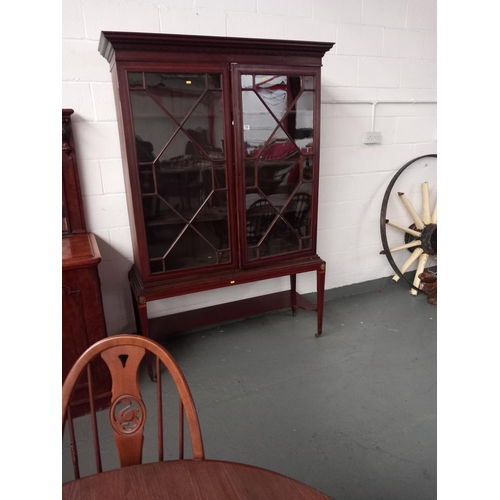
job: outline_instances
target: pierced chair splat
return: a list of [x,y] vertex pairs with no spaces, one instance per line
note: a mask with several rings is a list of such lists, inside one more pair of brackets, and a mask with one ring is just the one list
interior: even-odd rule
[[62,412],[63,436],[66,424],[68,428],[74,477],[78,479],[80,474],[74,422],[71,416],[71,399],[75,388],[86,375],[88,381],[93,448],[95,456],[96,472],[101,473],[103,469],[92,383],[92,360],[100,356],[110,371],[112,382],[111,399],[109,409],[109,417],[121,468],[142,463],[142,453],[147,412],[145,402],[141,394],[139,382],[139,370],[141,363],[147,352],[151,353],[156,359],[157,382],[156,387],[156,405],[158,430],[158,461],[164,461],[162,364],[171,376],[179,395],[179,459],[184,459],[184,420],[187,421],[192,450],[192,458],[198,460],[205,459],[200,427],[195,406],[189,387],[183,374],[176,362],[167,350],[155,341],[139,335],[116,335],[99,341],[86,350],[76,362],[70,371],[63,385],[62,392],[63,399]]

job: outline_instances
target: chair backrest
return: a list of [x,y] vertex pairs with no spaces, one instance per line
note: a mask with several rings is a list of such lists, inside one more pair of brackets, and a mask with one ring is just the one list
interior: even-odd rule
[[62,413],[63,435],[66,423],[69,431],[72,460],[75,479],[80,478],[74,423],[71,414],[71,397],[85,371],[87,376],[94,450],[97,474],[102,472],[101,452],[99,442],[99,436],[92,383],[92,360],[98,356],[102,358],[109,369],[112,381],[109,417],[121,467],[140,464],[142,460],[142,452],[146,419],[146,406],[140,391],[139,380],[139,366],[145,355],[156,357],[156,403],[158,427],[158,461],[164,460],[162,377],[162,365],[168,370],[179,394],[179,458],[184,459],[184,416],[187,422],[194,460],[204,459],[204,450],[198,418],[190,390],[183,374],[174,359],[166,349],[156,342],[140,335],[127,334],[108,337],[94,344],[83,353],[73,366],[63,384],[62,391]]
[[273,221],[276,218],[277,214],[271,203],[265,199],[259,199],[252,203],[252,204],[248,209],[246,213],[247,225],[247,240],[249,245],[257,245],[267,232]]
[[296,193],[292,198],[290,202],[294,210],[294,219],[292,223],[294,229],[298,231],[301,236],[309,236],[309,228],[311,213],[311,196],[306,193]]

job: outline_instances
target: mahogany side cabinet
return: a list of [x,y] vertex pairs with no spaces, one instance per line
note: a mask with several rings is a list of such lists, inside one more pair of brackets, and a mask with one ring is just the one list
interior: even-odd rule
[[[94,343],[107,336],[99,277],[97,267],[101,257],[94,234],[86,232],[85,221],[71,121],[72,109],[62,109],[62,297],[62,380],[64,381],[71,368],[81,354]],[[100,358],[93,363],[93,375],[96,407],[100,410],[109,404],[111,393],[111,382],[109,371]],[[82,378],[78,383],[71,407],[72,416],[78,416],[90,411],[87,380]]]
[[[322,58],[334,43],[126,32],[101,32],[99,51],[110,63],[117,112],[135,262],[129,276],[136,316],[138,332],[156,338],[196,327],[284,307],[301,308],[317,312],[317,336],[322,333],[325,272],[325,262],[316,254],[320,136],[320,75]],[[290,290],[165,317],[148,319],[147,303],[154,300],[284,276],[290,276]],[[317,272],[317,300],[315,305],[296,292],[296,274],[312,271]]]

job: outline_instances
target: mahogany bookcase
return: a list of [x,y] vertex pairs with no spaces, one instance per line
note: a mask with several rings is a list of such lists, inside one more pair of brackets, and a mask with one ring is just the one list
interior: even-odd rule
[[[124,32],[102,32],[98,50],[110,63],[117,112],[135,263],[129,274],[138,332],[156,339],[193,328],[286,307],[317,311],[317,336],[322,333],[322,325],[326,264],[316,253],[319,176],[321,59],[334,43]],[[290,276],[290,290],[158,318],[148,318],[147,303],[160,299],[285,276]],[[296,292],[296,275],[312,271],[317,273],[317,298],[314,304]]]

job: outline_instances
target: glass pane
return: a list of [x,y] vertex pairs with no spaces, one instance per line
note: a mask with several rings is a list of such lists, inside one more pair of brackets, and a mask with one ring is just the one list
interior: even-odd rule
[[223,143],[224,139],[222,97],[221,92],[213,91],[207,91],[191,113],[183,127],[205,155],[213,159],[217,158],[220,159],[224,158]]
[[251,194],[247,195],[247,210],[246,215],[247,237],[247,241],[249,248],[254,247],[258,247],[268,231],[277,215],[277,214],[271,203],[256,193],[253,193],[253,198]]
[[226,165],[224,151],[224,127],[221,83],[221,74],[191,74],[137,73],[129,75],[130,92],[141,190],[151,273],[159,273],[171,270],[211,265],[230,262],[230,256]]
[[277,127],[278,123],[275,117],[269,111],[254,91],[245,91],[242,93],[243,133],[247,156],[254,156],[258,155],[261,149]]
[[308,156],[304,156],[303,159],[303,180],[306,181],[312,181],[313,179],[313,158]]
[[303,183],[292,197],[281,195],[273,195],[266,198],[260,195],[258,191],[248,191],[247,196],[247,213],[246,211],[248,254],[249,260],[290,252],[294,252],[304,249],[311,248],[311,243],[302,239],[311,237],[311,184]]
[[242,75],[241,83],[242,87],[243,133],[246,153],[245,168],[247,239],[247,259],[254,260],[312,248],[311,219],[311,193],[313,176],[314,134],[314,94],[312,77],[264,75]]
[[220,74],[207,74],[207,79],[208,89],[222,89],[222,79]]
[[314,94],[313,77],[305,77],[281,75],[242,75],[241,82],[242,87],[243,135],[246,152],[245,169],[247,236],[247,259],[253,260],[312,248],[311,217],[311,199],[314,153]]
[[[158,193],[169,205],[173,207],[187,220],[191,219],[212,192],[212,163],[203,155],[201,150],[180,130],[169,144],[157,162],[156,172],[158,187]],[[190,152],[185,154],[177,154],[183,149]]]
[[178,237],[186,228],[188,224],[182,223],[178,224],[173,222],[169,224],[155,225],[148,225],[146,230],[149,254],[149,259],[164,258]]
[[172,270],[186,268],[190,268],[202,266],[207,266],[217,264],[217,254],[214,248],[194,230],[189,226],[169,253],[164,260],[165,270]]
[[183,119],[195,105],[207,88],[207,78],[205,74],[198,75],[192,74],[167,74],[147,73],[145,79],[148,92],[164,109],[179,121]]
[[273,226],[271,230],[265,238],[261,246],[263,251],[263,256],[269,255],[270,256],[291,252],[300,251],[300,242],[297,233],[290,228],[284,221],[283,219],[279,218]]
[[283,214],[286,219],[295,232],[300,237],[306,237],[311,236],[311,196],[306,192],[297,192],[291,199],[286,208],[286,213]]
[[214,185],[214,190],[222,189],[226,188],[226,168],[225,163],[213,163]]
[[276,134],[260,154],[260,159],[258,167],[258,186],[264,194],[270,196],[276,194],[288,194],[292,192],[300,180],[300,163],[299,159],[300,155],[295,145],[287,139],[274,138],[281,134]]
[[64,198],[64,194],[63,192],[62,207],[62,233],[68,233],[69,229],[68,218],[67,210]]
[[285,220],[286,212],[278,216],[275,208],[266,200],[262,198],[253,203],[246,212],[247,222],[247,241],[248,243],[247,256],[249,260],[253,260],[289,252],[295,252],[301,250],[299,233],[293,229]]
[[257,179],[256,172],[257,174],[257,162],[255,161],[249,160],[245,160],[245,183],[246,187],[256,187],[258,182]]
[[292,122],[292,116],[295,121],[293,129],[293,133],[290,131],[298,147],[305,153],[309,154],[313,153],[313,92],[303,92],[300,96],[293,110],[291,111],[289,121]]
[[[168,204],[160,196],[154,195],[152,196],[143,196],[142,200],[143,204],[144,217],[147,224],[147,226],[152,226],[178,224],[183,226],[189,222],[179,214],[173,207]],[[168,249],[165,248],[163,253]]]
[[228,213],[227,204],[227,193],[223,192],[219,192],[213,194],[203,208],[196,216],[191,226],[196,229],[215,249],[220,250],[229,249],[229,243]]
[[310,76],[305,76],[307,77],[303,77],[303,79],[304,89],[309,90],[313,90],[314,88],[314,77]]
[[231,258],[231,256],[230,251],[221,251],[223,252],[218,252],[218,263],[221,264],[230,262]]
[[253,88],[254,84],[254,76],[252,75],[242,75],[241,80],[241,85],[243,89],[249,88]]
[[130,93],[134,125],[137,159],[139,163],[147,163],[154,162],[157,156],[165,146],[168,141],[177,130],[178,126],[174,122],[145,91],[136,91]]
[[141,193],[146,194],[155,194],[155,185],[153,171],[153,165],[147,165],[145,166],[141,166],[139,170],[139,180],[141,189]]
[[[287,91],[290,81],[300,89],[302,77],[298,76],[293,76],[270,74],[265,75],[261,74],[257,74],[255,75],[242,75],[242,84],[246,82],[248,88],[253,88],[258,91],[265,90],[273,92],[277,90]],[[253,82],[251,81],[253,76]]]
[[143,73],[128,73],[128,79],[129,87],[130,89],[139,88],[144,88],[144,86]]
[[150,260],[150,270],[152,274],[165,272],[163,259],[160,259],[156,260]]

